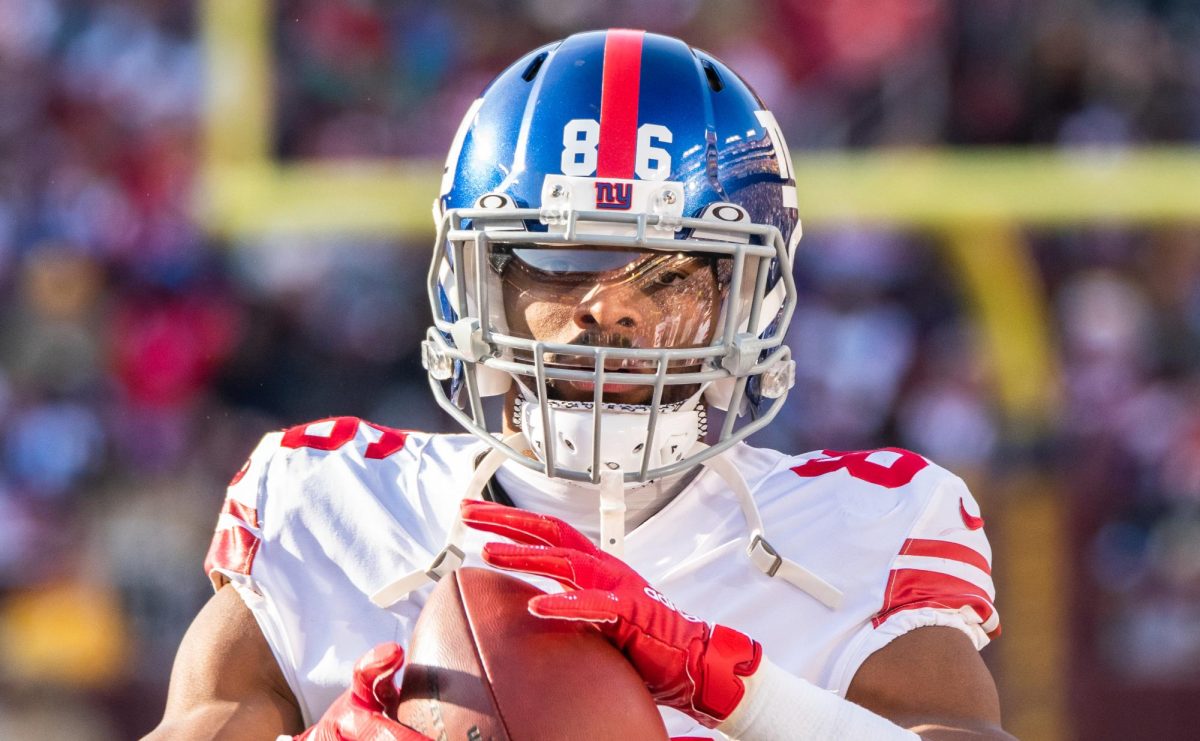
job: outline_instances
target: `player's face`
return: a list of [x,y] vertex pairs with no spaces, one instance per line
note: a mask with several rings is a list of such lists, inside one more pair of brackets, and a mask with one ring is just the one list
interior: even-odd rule
[[[683,348],[707,346],[714,339],[725,289],[721,258],[693,253],[670,253],[607,249],[562,249],[514,245],[500,271],[507,324],[511,334],[546,342],[627,348]],[[651,401],[652,385],[605,382],[604,397],[606,402],[636,404]],[[584,401],[593,399],[594,383],[582,381],[552,381],[551,395],[561,400]],[[655,369],[655,361],[609,360],[605,370],[652,374]],[[592,369],[592,358],[555,354],[544,359],[549,366]],[[669,386],[664,389],[664,403],[686,398],[687,389]],[[670,371],[697,370],[696,364],[684,362]]]

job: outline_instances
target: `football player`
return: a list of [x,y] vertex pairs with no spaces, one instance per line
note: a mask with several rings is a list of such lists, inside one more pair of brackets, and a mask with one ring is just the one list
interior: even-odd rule
[[[589,620],[622,650],[658,702],[671,735],[704,738],[781,739],[1002,738],[996,688],[977,651],[999,633],[988,545],[976,503],[961,480],[918,454],[899,449],[793,454],[749,447],[742,439],[775,418],[793,378],[791,351],[781,343],[796,302],[791,260],[800,236],[792,162],[776,121],[748,86],[719,60],[676,39],[637,30],[581,33],[531,52],[504,71],[470,107],[454,139],[434,211],[438,232],[429,282],[434,321],[422,350],[433,393],[469,434],[449,435],[402,431],[343,416],[268,434],[230,485],[206,564],[216,592],[182,641],[158,738],[422,738],[393,719],[405,644],[434,581],[465,563],[509,570],[554,589],[530,601],[529,610],[543,619]],[[487,416],[489,396],[502,398],[502,420]]]

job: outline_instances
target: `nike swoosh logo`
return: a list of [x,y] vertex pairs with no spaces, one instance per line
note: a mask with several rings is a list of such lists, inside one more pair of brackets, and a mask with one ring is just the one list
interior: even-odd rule
[[966,509],[964,499],[960,497],[960,514],[965,526],[970,530],[976,530],[981,529],[984,525],[984,520],[982,517],[969,514]]

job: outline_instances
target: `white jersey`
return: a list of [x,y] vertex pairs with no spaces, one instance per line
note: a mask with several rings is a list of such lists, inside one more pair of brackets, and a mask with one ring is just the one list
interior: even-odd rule
[[[918,455],[898,449],[850,452],[822,451],[793,456],[740,444],[725,453],[746,479],[774,549],[843,592],[835,610],[785,581],[765,574],[747,556],[749,529],[739,503],[720,476],[707,468],[660,511],[627,534],[622,558],[684,611],[736,629],[760,641],[772,663],[843,697],[862,661],[894,638],[921,626],[951,626],[964,632],[979,649],[1000,631],[990,570],[991,555],[976,503],[961,480]],[[432,581],[386,609],[375,606],[369,597],[403,574],[424,569],[445,544],[476,461],[486,445],[473,436],[402,432],[343,416],[267,435],[230,485],[205,566],[216,587],[231,581],[255,617],[310,725],[349,684],[355,659],[380,642],[408,643],[416,619],[432,588]],[[671,736],[722,737],[672,709],[662,709]],[[482,566],[480,546],[497,537],[468,529],[465,565]]]

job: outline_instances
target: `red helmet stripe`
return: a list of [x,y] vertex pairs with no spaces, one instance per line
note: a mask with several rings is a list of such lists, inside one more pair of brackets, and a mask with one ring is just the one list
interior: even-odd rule
[[637,136],[640,71],[644,30],[613,29],[606,33],[597,168],[597,177],[631,179],[634,174]]

